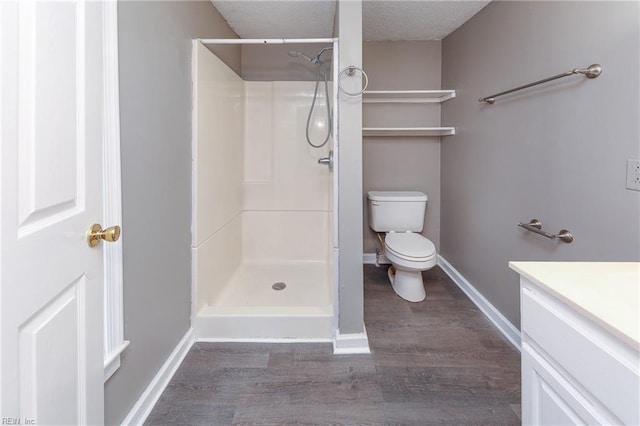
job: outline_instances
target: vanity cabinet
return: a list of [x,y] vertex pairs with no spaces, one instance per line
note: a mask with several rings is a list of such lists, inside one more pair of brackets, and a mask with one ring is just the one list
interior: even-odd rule
[[[514,262],[509,265],[520,273],[522,356],[522,422],[526,425],[571,425],[575,424],[640,425],[640,361],[638,335],[638,287],[640,283],[640,267],[631,268],[631,273],[624,276],[637,282],[620,286],[608,282],[607,291],[623,293],[612,297],[599,293],[601,286],[591,286],[587,278],[590,274],[581,272],[577,283],[567,283],[565,274],[544,272],[545,281],[536,277],[535,271],[543,262]],[[602,279],[609,281],[607,275],[593,275],[590,279]],[[557,285],[552,281],[566,280]],[[562,266],[554,262],[552,268]],[[567,261],[567,267],[576,267]]]

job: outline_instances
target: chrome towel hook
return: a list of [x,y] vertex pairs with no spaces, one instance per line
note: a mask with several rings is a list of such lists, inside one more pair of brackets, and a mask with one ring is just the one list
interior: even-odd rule
[[[339,73],[338,78],[338,84],[340,91],[344,93],[345,95],[353,97],[362,95],[365,91],[368,85],[369,80],[367,75],[365,71],[361,68],[351,65],[346,67]],[[355,92],[350,92],[345,90],[342,86],[342,77],[346,75],[346,76],[351,77],[355,75],[356,71],[360,72],[364,80],[364,84],[363,88],[359,91]]]

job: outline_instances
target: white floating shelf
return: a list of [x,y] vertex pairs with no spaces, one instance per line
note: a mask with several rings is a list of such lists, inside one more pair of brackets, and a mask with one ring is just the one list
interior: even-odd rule
[[363,103],[440,103],[456,97],[455,90],[410,90],[388,91],[373,91],[369,90],[364,92]]
[[455,127],[407,127],[399,128],[395,127],[393,128],[363,127],[363,136],[440,136],[455,135]]

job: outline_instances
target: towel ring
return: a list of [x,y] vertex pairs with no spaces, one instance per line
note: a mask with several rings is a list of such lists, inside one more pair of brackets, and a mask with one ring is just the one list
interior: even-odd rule
[[[363,94],[367,88],[369,80],[367,75],[363,69],[355,66],[348,66],[341,71],[338,76],[338,84],[339,88],[345,95],[355,97]],[[361,91],[355,92],[349,92],[344,89],[341,82],[343,75],[352,76],[354,75],[356,70],[360,72],[364,79],[364,86]]]

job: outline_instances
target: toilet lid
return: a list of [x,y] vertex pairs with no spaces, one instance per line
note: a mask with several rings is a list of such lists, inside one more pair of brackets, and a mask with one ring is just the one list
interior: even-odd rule
[[385,242],[386,248],[400,257],[420,260],[432,257],[435,255],[436,251],[435,245],[428,239],[420,234],[408,232],[400,233],[391,232],[386,235]]

